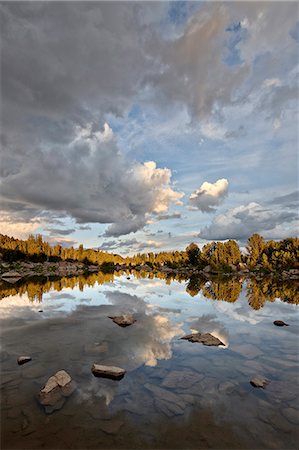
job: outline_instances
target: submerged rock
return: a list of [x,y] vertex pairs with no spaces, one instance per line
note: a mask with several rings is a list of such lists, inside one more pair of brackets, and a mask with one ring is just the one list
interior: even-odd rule
[[150,391],[153,395],[156,408],[167,416],[170,417],[184,414],[187,404],[187,402],[180,396],[174,393],[167,390],[151,384],[145,384],[145,388]]
[[17,361],[18,365],[22,365],[32,360],[33,359],[29,356],[22,356],[18,357]]
[[44,386],[39,392],[38,397],[40,404],[44,406],[46,413],[52,413],[53,411],[61,409],[67,397],[68,397],[73,393],[76,388],[76,384],[75,383],[67,372],[62,370],[50,377]]
[[254,378],[250,380],[250,384],[255,387],[258,388],[265,388],[270,382],[269,380],[256,377],[254,377]]
[[108,434],[112,434],[113,435],[117,434],[120,429],[124,424],[123,420],[117,419],[112,418],[108,420],[102,420],[98,422],[98,425],[100,429],[104,432]]
[[203,378],[201,375],[190,370],[184,370],[180,371],[174,370],[176,371],[170,371],[164,379],[161,384],[162,387],[173,389],[179,388],[180,389],[186,389],[192,386]]
[[219,345],[225,346],[225,344],[216,337],[209,333],[192,333],[194,334],[187,335],[181,338],[182,339],[187,340],[191,342],[197,342],[207,346],[221,346]]
[[274,325],[282,327],[280,326],[289,326],[289,324],[287,324],[283,321],[279,320],[275,320],[273,323]]
[[126,314],[128,315],[112,316],[108,316],[109,318],[113,320],[113,322],[122,327],[126,327],[131,325],[136,322],[136,319],[132,316],[134,315]]
[[123,378],[126,372],[124,369],[114,366],[109,366],[97,364],[93,364],[92,368],[91,370],[94,376],[99,377],[109,378],[118,380]]

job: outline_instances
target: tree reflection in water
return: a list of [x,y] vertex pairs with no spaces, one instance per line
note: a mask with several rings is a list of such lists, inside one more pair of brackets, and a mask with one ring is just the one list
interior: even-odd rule
[[59,292],[66,288],[78,288],[81,292],[86,287],[91,287],[113,282],[115,278],[121,275],[131,275],[137,279],[152,279],[156,278],[163,279],[168,286],[175,280],[180,283],[186,283],[186,292],[192,297],[202,294],[205,297],[214,300],[219,300],[233,303],[237,301],[241,293],[242,287],[245,287],[245,292],[249,305],[256,310],[261,309],[266,301],[272,302],[279,298],[282,301],[294,304],[299,304],[299,284],[297,280],[282,280],[271,277],[265,277],[258,279],[252,277],[246,280],[237,277],[215,278],[208,279],[196,276],[192,276],[188,279],[182,274],[168,274],[161,272],[131,271],[130,272],[121,271],[113,273],[106,273],[100,272],[87,275],[81,275],[73,277],[51,278],[46,278],[38,277],[27,279],[22,279],[13,285],[3,281],[0,282],[0,299],[16,295],[27,295],[30,302],[41,302],[44,294],[53,290]]

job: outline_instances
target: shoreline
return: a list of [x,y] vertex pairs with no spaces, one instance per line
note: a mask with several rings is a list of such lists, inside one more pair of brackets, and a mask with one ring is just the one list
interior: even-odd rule
[[14,283],[22,279],[35,278],[46,278],[53,277],[58,278],[85,275],[89,275],[93,273],[107,273],[124,272],[129,274],[133,272],[146,272],[156,274],[161,273],[165,275],[173,276],[180,275],[188,279],[195,277],[206,278],[208,280],[215,277],[224,278],[232,277],[235,278],[249,278],[253,277],[258,280],[267,277],[279,278],[283,281],[294,280],[299,280],[299,269],[295,268],[286,269],[279,271],[267,271],[261,268],[253,269],[244,268],[242,269],[231,269],[230,271],[216,270],[207,265],[203,270],[191,265],[178,268],[172,268],[167,266],[159,267],[151,267],[148,265],[138,265],[134,266],[123,264],[119,264],[108,266],[90,265],[79,262],[71,262],[67,261],[35,263],[30,261],[26,262],[19,261],[11,263],[0,261],[0,280],[10,283]]

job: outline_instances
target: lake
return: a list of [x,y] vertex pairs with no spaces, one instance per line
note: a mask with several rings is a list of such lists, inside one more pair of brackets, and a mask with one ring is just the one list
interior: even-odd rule
[[[282,283],[271,279],[180,279],[153,273],[130,273],[100,274],[56,280],[30,280],[14,284],[4,283],[0,284],[1,366],[1,449],[64,449],[68,448],[127,449],[142,448],[168,449],[235,448],[266,449],[298,448],[298,283],[294,281]],[[60,408],[48,414],[38,401],[38,393],[50,376],[62,369],[67,370],[78,387]],[[122,380],[97,378],[90,372],[93,363],[119,366],[127,371]],[[190,332],[211,333],[223,342],[224,346],[212,347],[179,339]],[[127,313],[135,315],[136,323],[122,329],[108,317]],[[264,389],[253,387],[249,382],[254,376],[271,381]],[[33,357],[29,363],[18,366],[16,360],[21,354]],[[276,327],[273,320],[284,320],[289,327]]]

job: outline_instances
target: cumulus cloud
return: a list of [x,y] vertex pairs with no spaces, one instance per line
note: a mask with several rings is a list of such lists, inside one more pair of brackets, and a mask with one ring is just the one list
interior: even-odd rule
[[53,210],[72,217],[79,223],[89,222],[114,223],[106,232],[106,236],[118,236],[136,231],[144,226],[148,217],[152,213],[166,212],[171,203],[179,204],[182,194],[173,190],[171,186],[171,170],[158,168],[154,162],[147,162],[143,164],[128,161],[119,151],[114,137],[104,140],[95,133],[89,136],[77,135],[74,141],[65,146],[53,147],[48,152],[44,152],[39,149],[33,149],[30,155],[23,155],[21,171],[5,178],[2,184],[2,196],[6,198],[8,208],[13,211],[18,204],[18,211],[31,205],[34,215],[38,216],[41,210]]
[[[122,115],[139,91],[145,71],[151,70],[152,65],[140,43],[140,37],[149,25],[141,21],[140,7],[123,5],[89,4],[78,3],[74,9],[67,4],[15,5],[1,5],[2,71],[2,84],[4,118],[2,138],[3,142],[1,200],[5,201],[7,213],[20,213],[29,207],[31,211],[31,217],[39,217],[45,211],[55,211],[73,218],[79,223],[113,223],[106,235],[117,236],[135,231],[142,228],[151,214],[167,213],[170,203],[178,203],[182,195],[171,188],[171,170],[158,168],[152,160],[143,164],[128,160],[121,154],[112,130],[105,119],[106,114]],[[150,23],[154,28],[156,19],[165,8],[158,5],[153,7]]]
[[[265,207],[255,202],[252,202],[246,205],[243,205],[230,209],[223,214],[216,216],[210,225],[201,230],[199,237],[209,240],[219,240],[232,239],[245,240],[254,233],[260,233],[266,237],[271,238],[292,236],[297,233],[295,221],[299,219],[297,213],[289,210],[276,210]],[[281,225],[285,224],[284,231],[282,234]],[[289,224],[293,223],[294,226],[290,229]],[[279,228],[279,233],[276,232]]]
[[[74,8],[69,2],[3,2],[0,7],[1,33],[2,116],[1,145],[1,206],[10,217],[18,215],[18,223],[25,222],[24,215],[33,225],[50,212],[74,218],[78,223],[102,223],[113,224],[106,230],[107,236],[118,236],[138,230],[151,220],[151,215],[166,216],[171,203],[178,204],[182,195],[172,187],[169,169],[157,167],[154,162],[138,163],[127,158],[121,153],[109,122],[108,117],[126,117],[132,106],[140,103],[144,108],[167,109],[181,109],[188,113],[193,125],[209,138],[221,139],[230,133],[219,119],[225,112],[226,107],[240,105],[252,100],[260,108],[273,111],[274,119],[281,120],[284,105],[294,101],[297,81],[295,75],[287,80],[284,74],[293,70],[297,60],[296,42],[293,36],[297,17],[297,5],[291,2],[284,4],[277,2],[206,3],[170,34],[161,31],[169,10],[168,2],[143,3],[77,2]],[[240,57],[237,64],[228,64],[225,55],[228,50],[229,35],[239,23],[244,33],[234,46]],[[191,206],[198,208],[197,199],[204,211],[213,210],[219,203],[202,203],[198,194],[192,193]]]
[[218,180],[214,183],[205,182],[201,185],[199,189],[195,190],[191,195],[189,199],[189,202],[192,208],[200,210],[200,211],[209,213],[215,211],[215,207],[222,203],[228,192],[228,186],[229,184],[227,179],[223,178]]

